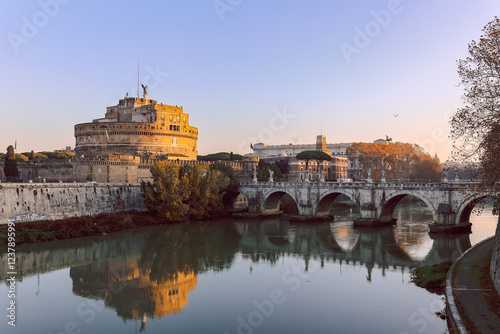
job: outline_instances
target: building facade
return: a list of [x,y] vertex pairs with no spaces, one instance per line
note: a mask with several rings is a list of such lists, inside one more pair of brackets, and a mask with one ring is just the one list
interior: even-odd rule
[[[269,162],[280,160],[284,160],[288,161],[290,169],[289,175],[287,176],[290,181],[318,180],[335,181],[348,178],[348,173],[349,163],[346,153],[347,148],[353,143],[344,143],[328,144],[324,135],[317,135],[315,144],[302,144],[296,145],[292,144],[284,145],[271,145],[260,143],[253,145],[253,153],[245,155],[245,159],[249,162],[252,160],[253,164],[246,164],[249,166],[256,166],[259,160],[263,160]],[[306,168],[306,160],[297,160],[296,155],[305,151],[321,151],[326,153],[332,157],[332,161],[321,161],[319,167],[316,161],[309,161]]]
[[[298,144],[278,145],[270,145],[263,143],[258,143],[253,145],[253,155],[258,157],[262,159],[277,158],[288,157],[293,157],[300,153],[304,151],[317,150],[317,144]],[[325,139],[324,145],[326,145],[326,150],[331,152],[333,156],[346,156],[346,151],[348,147],[352,145],[352,143],[342,143],[326,144],[326,136],[320,136],[323,137],[321,140]],[[323,145],[323,142],[320,143]]]
[[309,161],[307,165],[307,171],[306,168],[306,161],[304,160],[290,159],[289,163],[290,169],[290,179],[294,181],[302,181],[306,180],[313,181],[317,181],[322,178],[326,181],[340,181],[348,178],[348,159],[344,157],[333,156],[331,161],[323,161],[318,165],[316,161]]

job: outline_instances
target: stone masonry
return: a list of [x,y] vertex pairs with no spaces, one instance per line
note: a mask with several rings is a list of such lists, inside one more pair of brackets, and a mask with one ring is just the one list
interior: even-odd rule
[[144,204],[139,183],[132,184],[118,183],[57,183],[53,184],[39,183],[1,183],[0,188],[0,224],[6,224],[10,218],[16,222],[30,221],[46,219],[59,219],[76,216],[91,215],[107,212],[131,210],[145,210]]

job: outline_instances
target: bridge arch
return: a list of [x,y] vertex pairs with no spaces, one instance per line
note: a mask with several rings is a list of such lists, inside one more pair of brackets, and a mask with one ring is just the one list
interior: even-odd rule
[[403,192],[399,193],[392,193],[388,199],[383,204],[380,215],[380,221],[387,221],[391,220],[395,209],[398,203],[404,198],[408,196],[412,196],[412,197],[416,198],[426,204],[426,205],[432,214],[433,218],[433,222],[437,222],[437,213],[436,209],[428,199],[422,196],[418,196],[413,193],[409,192]]
[[248,208],[249,204],[249,196],[245,192],[238,190],[233,194],[231,194],[230,200],[229,198],[231,208],[239,209]]
[[470,198],[464,201],[459,207],[457,211],[456,218],[456,224],[465,223],[471,222],[470,221],[470,217],[472,212],[474,208],[486,198],[490,197],[486,195],[484,196],[480,196],[476,198],[470,199]]
[[296,207],[298,213],[298,207],[297,202],[293,195],[285,191],[281,190],[279,191],[274,191],[268,194],[265,198],[262,204],[262,210],[261,208],[262,213],[278,213],[280,210],[280,206],[282,198],[285,196],[289,197],[289,198]]
[[316,206],[315,215],[318,216],[325,216],[329,215],[330,208],[333,203],[339,196],[343,195],[347,197],[352,201],[355,202],[353,197],[352,194],[350,194],[346,192],[338,191],[333,191],[335,192],[331,192],[327,193],[321,197]]

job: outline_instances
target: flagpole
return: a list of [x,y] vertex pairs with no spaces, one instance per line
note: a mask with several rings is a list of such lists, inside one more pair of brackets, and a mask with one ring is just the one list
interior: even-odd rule
[[140,81],[139,77],[140,79],[139,72],[139,67],[140,69],[139,62],[140,61],[138,58],[138,72],[137,87],[137,97],[139,97],[139,85]]

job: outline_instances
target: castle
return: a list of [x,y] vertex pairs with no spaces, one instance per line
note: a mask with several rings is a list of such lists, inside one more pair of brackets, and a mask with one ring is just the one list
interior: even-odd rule
[[120,182],[138,182],[149,177],[149,164],[159,159],[180,162],[193,161],[197,160],[197,151],[198,129],[189,125],[189,114],[183,112],[183,107],[160,104],[148,98],[147,91],[147,86],[143,86],[144,93],[142,98],[125,96],[117,105],[108,107],[104,118],[95,119],[91,122],[75,125],[75,136],[76,140],[74,165],[74,181]]

